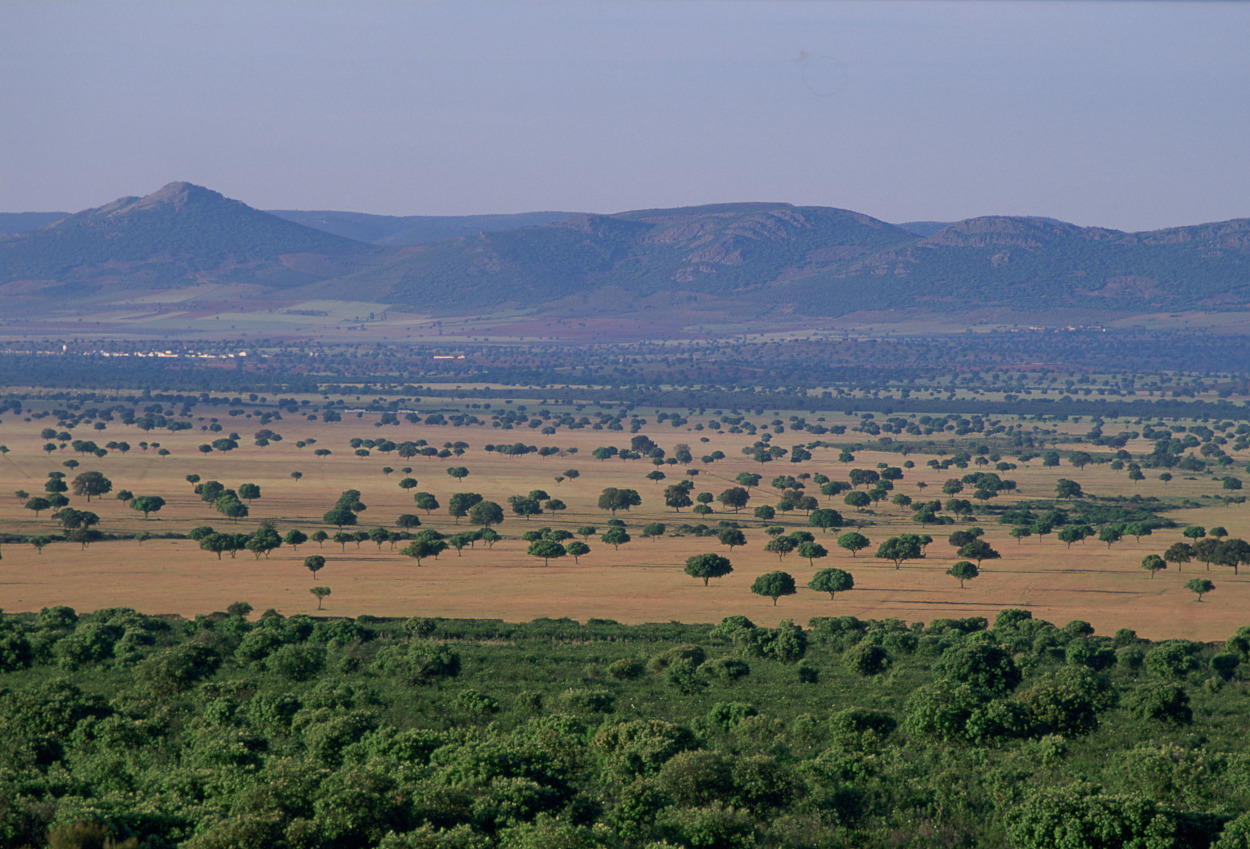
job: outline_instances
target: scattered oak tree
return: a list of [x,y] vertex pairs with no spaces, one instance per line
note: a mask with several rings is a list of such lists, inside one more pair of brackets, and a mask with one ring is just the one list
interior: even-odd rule
[[1213,590],[1215,587],[1214,583],[1207,579],[1195,578],[1186,583],[1186,588],[1197,595],[1197,601],[1201,602],[1203,595]]
[[779,597],[793,595],[797,592],[794,577],[787,573],[782,571],[774,571],[756,578],[751,587],[751,593],[771,598],[775,607]]
[[703,579],[706,587],[711,578],[717,578],[730,574],[733,570],[731,563],[727,558],[714,554],[702,554],[693,556],[687,559],[684,570],[687,575]]
[[851,590],[854,586],[854,580],[851,574],[843,570],[835,568],[828,568],[816,572],[808,584],[809,589],[819,592],[828,592],[832,600],[836,593]]
[[959,580],[961,589],[964,587],[964,581],[978,577],[979,571],[977,565],[965,560],[955,562],[945,573]]

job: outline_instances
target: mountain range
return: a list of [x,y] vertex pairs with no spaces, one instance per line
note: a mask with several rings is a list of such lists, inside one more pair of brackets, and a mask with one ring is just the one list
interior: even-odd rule
[[782,320],[887,310],[958,317],[972,310],[999,309],[1021,318],[1064,310],[1110,316],[1154,311],[1241,310],[1250,305],[1250,218],[1131,234],[1034,217],[980,217],[952,223],[922,222],[898,226],[850,210],[756,202],[633,211],[610,215],[539,212],[513,216],[397,217],[338,212],[261,211],[189,183],[172,183],[145,197],[129,197],[71,215],[30,213],[0,216],[0,271],[0,289],[12,311],[31,316],[77,304],[87,307],[212,284],[224,288],[219,296],[269,308],[309,301],[366,301],[435,316],[523,313],[540,316],[684,316],[694,320]]

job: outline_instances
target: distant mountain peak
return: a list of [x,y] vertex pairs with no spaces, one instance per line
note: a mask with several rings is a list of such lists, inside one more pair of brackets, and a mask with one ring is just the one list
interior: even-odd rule
[[226,200],[225,196],[215,191],[184,181],[175,181],[167,184],[141,199],[141,203],[148,204],[171,203],[177,205],[193,200]]

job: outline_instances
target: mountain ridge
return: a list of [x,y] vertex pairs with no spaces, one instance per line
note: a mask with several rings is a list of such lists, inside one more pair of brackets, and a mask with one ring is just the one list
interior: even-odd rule
[[[649,315],[658,310],[696,320],[835,316],[860,311],[910,311],[959,316],[973,309],[1006,309],[1018,314],[1065,308],[1119,314],[1137,310],[1230,310],[1250,307],[1250,218],[1133,233],[1030,216],[982,216],[928,228],[925,235],[851,210],[767,202],[726,203],[602,214],[553,212],[458,218],[459,234],[432,242],[389,244],[385,240],[412,239],[411,226],[437,225],[442,219],[325,212],[282,215],[258,210],[203,187],[175,181],[146,196],[123,198],[46,223],[36,230],[0,236],[0,289],[38,313],[41,300],[106,297],[215,283],[247,286],[250,298],[264,300],[366,300],[433,315],[464,315],[511,312],[601,317],[605,302],[621,314]],[[351,239],[344,231],[374,238]]]

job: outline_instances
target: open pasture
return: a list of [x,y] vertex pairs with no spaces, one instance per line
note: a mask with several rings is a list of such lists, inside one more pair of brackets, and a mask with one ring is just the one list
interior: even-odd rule
[[[1099,500],[1136,494],[1197,505],[1160,514],[1178,526],[1108,546],[1094,538],[1068,547],[1053,535],[1014,540],[996,515],[977,514],[954,525],[919,527],[911,509],[882,500],[860,513],[807,479],[806,489],[871,540],[872,546],[854,556],[836,545],[837,533],[810,528],[801,509],[761,522],[752,508],[779,501],[772,477],[810,473],[845,481],[850,470],[914,462],[893,489],[918,501],[943,498],[943,482],[990,466],[933,470],[930,456],[857,432],[818,437],[835,447],[813,447],[810,461],[757,463],[741,451],[759,437],[695,427],[703,417],[676,428],[650,420],[641,430],[672,457],[677,443],[690,445],[692,464],[653,466],[649,460],[594,459],[599,446],[629,447],[631,431],[560,428],[549,436],[527,427],[501,429],[489,423],[469,426],[410,424],[376,427],[376,413],[326,423],[291,414],[263,426],[283,436],[263,448],[252,443],[259,419],[213,407],[194,410],[194,430],[145,432],[113,420],[102,431],[79,425],[74,438],[131,443],[131,451],[95,458],[64,448],[47,454],[39,431],[55,420],[4,416],[0,440],[10,450],[0,458],[0,532],[12,538],[63,533],[49,510],[36,517],[13,492],[41,493],[49,472],[101,471],[114,483],[111,493],[90,500],[73,496],[71,506],[96,512],[105,535],[153,534],[152,540],[108,539],[87,546],[57,541],[42,549],[12,540],[0,549],[0,608],[20,612],[64,603],[81,611],[122,605],[150,613],[198,614],[242,600],[287,614],[316,612],[311,586],[330,586],[325,615],[436,616],[525,620],[541,617],[604,618],[629,623],[656,621],[712,622],[740,613],[761,624],[839,615],[915,621],[996,614],[1002,608],[1023,607],[1052,622],[1087,619],[1103,634],[1130,627],[1143,636],[1220,640],[1246,622],[1250,578],[1194,562],[1153,576],[1139,567],[1144,555],[1163,552],[1188,524],[1223,525],[1233,537],[1250,534],[1246,505],[1218,503],[1222,484],[1206,473],[1160,482],[1157,469],[1135,483],[1106,464],[1046,467],[1038,457],[1000,474],[1018,484],[987,504],[1054,499],[1057,479],[1073,479]],[[452,492],[475,492],[504,506],[503,539],[488,548],[483,542],[418,563],[400,553],[405,543],[309,542],[257,559],[247,550],[219,559],[182,535],[203,524],[228,532],[250,532],[269,521],[284,535],[289,529],[338,531],[321,520],[342,491],[357,489],[365,506],[355,530],[396,529],[395,518],[407,512],[446,535],[472,529],[446,512]],[[736,514],[713,501],[714,513],[701,517],[664,506],[664,486],[691,479],[695,493],[720,494],[744,471],[763,476],[747,507]],[[527,553],[522,533],[542,527],[576,530],[594,525],[590,554],[544,563]],[[958,558],[946,535],[976,524],[1002,559],[983,562],[980,576],[963,586],[945,572]],[[247,517],[233,524],[194,494],[188,474],[232,488],[255,482],[261,490]],[[352,438],[467,444],[462,456],[401,458],[393,452],[356,456]],[[792,552],[782,558],[764,551],[766,526],[811,530],[830,554],[812,564]],[[617,513],[633,539],[616,550],[599,539],[612,515],[596,506],[604,487],[635,489],[642,505]],[[895,564],[872,555],[881,541],[906,532],[933,536],[924,559]],[[687,557],[710,552],[730,557],[734,572],[705,586],[682,572]],[[538,489],[564,502],[568,509],[523,519],[508,510],[508,498]],[[800,589],[777,603],[749,591],[755,577],[780,568],[794,576]],[[805,587],[814,572],[831,566],[851,572],[856,587],[832,599]],[[748,544],[730,550],[713,536],[678,533],[680,524],[714,526],[721,520],[740,522]],[[164,497],[167,506],[147,520],[114,496],[121,490]],[[506,456],[484,446],[517,443],[561,448],[559,454]],[[1075,423],[1052,436],[1059,451],[1094,449],[1065,440],[1089,427]],[[201,453],[197,446],[234,432],[240,434],[237,450]],[[1191,577],[1208,577],[1217,587],[1200,602],[1183,586]],[[787,448],[817,439],[804,432],[775,433],[773,443]],[[441,506],[428,514],[414,505],[412,492],[432,492]],[[321,554],[328,563],[315,576],[302,566],[306,555]],[[652,521],[667,525],[665,536],[645,540],[641,530]],[[854,461],[839,460],[841,446],[857,445]],[[1150,451],[1147,440],[1126,446],[1135,455]],[[470,470],[460,481],[445,472],[455,465]],[[828,422],[855,425],[860,420],[829,414]],[[657,483],[645,477],[657,468],[667,476]],[[413,490],[398,486],[405,477],[418,479]],[[215,416],[222,430],[204,432]],[[719,450],[724,459],[699,461]],[[761,425],[774,417],[747,416]]]

